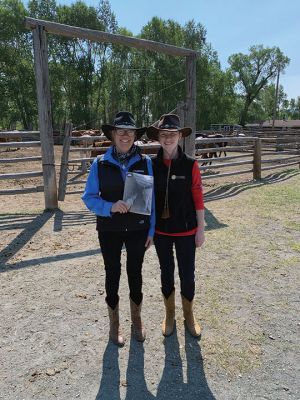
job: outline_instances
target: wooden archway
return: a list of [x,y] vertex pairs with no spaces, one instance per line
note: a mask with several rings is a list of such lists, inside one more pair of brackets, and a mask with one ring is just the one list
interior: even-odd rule
[[186,97],[184,115],[185,125],[192,127],[194,133],[189,136],[185,143],[185,150],[188,154],[193,155],[195,146],[196,112],[196,59],[199,53],[193,50],[157,42],[83,28],[66,25],[48,21],[26,17],[25,21],[27,29],[32,29],[33,33],[33,38],[34,58],[37,95],[40,133],[43,164],[45,207],[47,209],[54,209],[58,207],[56,175],[55,170],[54,150],[50,88],[48,64],[48,53],[46,32],[54,34],[68,37],[85,39],[98,42],[106,42],[133,47],[138,49],[149,50],[162,53],[173,56],[182,56],[186,57]]

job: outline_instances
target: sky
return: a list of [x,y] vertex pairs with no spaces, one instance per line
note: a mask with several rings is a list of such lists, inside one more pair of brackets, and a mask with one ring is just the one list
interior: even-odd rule
[[[189,20],[194,19],[196,23],[201,23],[207,31],[207,41],[211,43],[212,47],[217,53],[223,70],[228,67],[227,60],[230,55],[241,52],[247,54],[250,46],[261,44],[265,47],[277,46],[291,61],[284,74],[280,75],[280,81],[289,99],[300,96],[300,0],[181,0],[109,0],[112,10],[115,14],[119,26],[127,28],[134,34],[139,34],[142,28],[155,16],[165,19],[172,19],[183,25]],[[98,0],[84,0],[87,5],[97,6]],[[64,0],[57,3],[72,3],[68,0]]]

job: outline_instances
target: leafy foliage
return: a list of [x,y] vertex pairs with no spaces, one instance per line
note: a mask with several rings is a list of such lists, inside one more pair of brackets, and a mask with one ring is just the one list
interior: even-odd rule
[[241,114],[240,121],[241,126],[245,124],[248,111],[251,104],[258,96],[261,90],[269,84],[270,80],[274,80],[279,70],[282,72],[289,63],[289,58],[285,56],[278,47],[266,48],[260,45],[250,47],[250,53],[245,55],[241,53],[231,55],[228,60],[232,71],[236,78],[236,81],[241,93],[244,98],[244,107]]
[[[139,125],[147,125],[158,119],[161,114],[172,111],[179,101],[185,100],[185,58],[167,56],[149,51],[141,51],[128,47],[59,36],[47,35],[52,104],[53,124],[55,129],[63,129],[65,122],[70,119],[76,127],[98,127],[102,122],[110,120],[118,110],[125,109],[133,112]],[[221,70],[217,54],[208,43],[204,26],[192,20],[182,26],[171,19],[165,20],[155,17],[142,28],[138,37],[197,50],[201,55],[197,60],[197,109],[196,122],[197,128],[209,128],[212,123],[236,123],[240,117],[245,121],[247,114],[251,120],[270,115],[274,86],[270,85],[278,69],[283,70],[289,61],[278,48],[265,49],[261,46],[252,46],[249,55],[236,54],[230,57],[231,68],[226,71]],[[58,5],[55,0],[30,0],[27,7],[19,0],[0,0],[0,92],[0,128],[12,128],[16,123],[23,128],[37,128],[37,113],[31,31],[25,29],[24,16],[28,16],[91,29],[132,36],[131,32],[119,26],[108,0],[100,0],[98,7],[87,6],[82,0],[69,5]],[[281,97],[280,106],[287,116],[299,116],[299,98],[290,105],[281,89]]]

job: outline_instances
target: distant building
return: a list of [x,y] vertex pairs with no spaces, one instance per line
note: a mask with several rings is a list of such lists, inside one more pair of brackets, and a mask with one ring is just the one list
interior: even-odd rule
[[242,126],[237,124],[211,124],[210,130],[213,131],[230,133],[243,131],[242,130]]
[[[275,120],[274,123],[274,128],[279,129],[300,129],[300,121],[299,119],[297,120]],[[262,121],[255,123],[250,123],[245,125],[246,130],[247,129],[258,128],[268,128],[272,129],[273,125],[273,120],[264,120],[266,121]]]

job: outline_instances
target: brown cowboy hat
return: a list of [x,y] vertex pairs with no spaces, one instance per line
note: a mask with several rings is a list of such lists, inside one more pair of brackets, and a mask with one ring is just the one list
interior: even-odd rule
[[186,127],[180,128],[180,120],[178,115],[174,114],[165,114],[161,116],[159,121],[155,124],[154,124],[147,128],[147,135],[149,139],[156,140],[158,139],[158,135],[159,131],[163,130],[170,131],[177,131],[181,133],[182,137],[186,137],[190,135],[192,133],[192,129],[190,127]]
[[136,125],[133,115],[129,112],[125,111],[121,111],[116,114],[116,115],[112,124],[102,124],[101,128],[106,137],[110,140],[112,140],[112,131],[116,129],[131,129],[136,131],[136,139],[140,139],[142,135],[146,132],[147,127],[137,128]]

